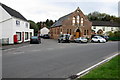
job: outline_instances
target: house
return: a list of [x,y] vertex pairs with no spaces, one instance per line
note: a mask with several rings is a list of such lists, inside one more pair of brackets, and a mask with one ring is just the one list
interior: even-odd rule
[[56,39],[58,39],[59,35],[62,34],[69,34],[73,36],[75,38],[82,37],[86,37],[90,38],[91,36],[91,30],[92,24],[88,19],[83,13],[80,9],[79,6],[75,11],[71,13],[60,18],[59,19],[59,20],[54,23],[51,27],[50,30],[51,38]]
[[2,15],[0,15],[0,25],[2,25],[2,41],[3,45],[5,43],[10,44],[14,44],[15,41],[19,42],[17,43],[25,42],[30,40],[30,37],[34,35],[33,33],[33,29],[30,29],[30,25],[26,18],[23,16],[17,11],[1,3],[0,4],[0,13],[1,11]]
[[49,34],[50,30],[46,27],[42,27],[44,28],[40,29],[40,34],[43,35],[45,34]]
[[93,30],[95,34],[102,34],[106,35],[108,33],[106,32],[112,31],[113,32],[118,31],[120,27],[120,23],[109,21],[91,21],[92,23],[92,30]]

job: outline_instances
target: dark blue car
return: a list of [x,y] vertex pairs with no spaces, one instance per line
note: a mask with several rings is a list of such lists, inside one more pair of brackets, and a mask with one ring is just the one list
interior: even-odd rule
[[30,39],[30,44],[37,43],[37,44],[41,43],[41,38],[38,36],[32,36]]

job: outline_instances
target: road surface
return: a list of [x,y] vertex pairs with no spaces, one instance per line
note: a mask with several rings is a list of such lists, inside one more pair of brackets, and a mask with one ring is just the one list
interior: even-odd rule
[[2,55],[3,53],[2,58],[3,62],[2,67],[3,72],[2,76],[5,78],[67,78],[72,75],[76,74],[81,71],[95,64],[109,56],[118,52],[118,42],[97,43],[89,43],[85,44],[73,43],[57,43],[57,41],[56,40],[46,39],[41,41],[43,42],[40,44],[28,44],[18,48],[17,47],[13,49],[3,50]]

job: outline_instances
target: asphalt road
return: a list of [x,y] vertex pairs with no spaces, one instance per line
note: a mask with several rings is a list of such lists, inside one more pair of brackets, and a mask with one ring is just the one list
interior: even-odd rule
[[3,50],[2,53],[2,63],[3,61],[2,68],[2,73],[3,78],[66,78],[72,75],[76,74],[81,71],[95,64],[109,56],[118,52],[118,42],[97,43],[80,44],[78,43],[57,43],[57,41],[53,40],[42,40],[42,43],[40,44],[29,44],[25,46],[25,45],[21,47],[9,50]]

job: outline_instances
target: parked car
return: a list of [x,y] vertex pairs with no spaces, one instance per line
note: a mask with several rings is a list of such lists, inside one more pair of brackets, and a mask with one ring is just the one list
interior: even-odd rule
[[89,41],[87,39],[83,37],[80,37],[73,40],[76,42],[79,43],[87,43]]
[[106,38],[105,40],[104,38],[99,36],[96,36],[92,38],[91,41],[92,42],[96,42],[103,43],[101,42],[105,43],[106,42]]
[[61,34],[59,38],[58,39],[58,43],[69,42],[70,42],[70,34]]
[[109,39],[109,36],[102,36],[106,39],[106,43]]
[[109,36],[99,35],[100,34],[95,34],[91,36],[91,39],[96,36],[99,36],[105,39],[106,39],[106,43],[109,39]]
[[38,36],[32,36],[30,39],[30,44],[34,43],[38,43],[37,44],[41,43],[41,38]]
[[45,39],[50,39],[50,38],[49,34],[44,34],[42,37]]

